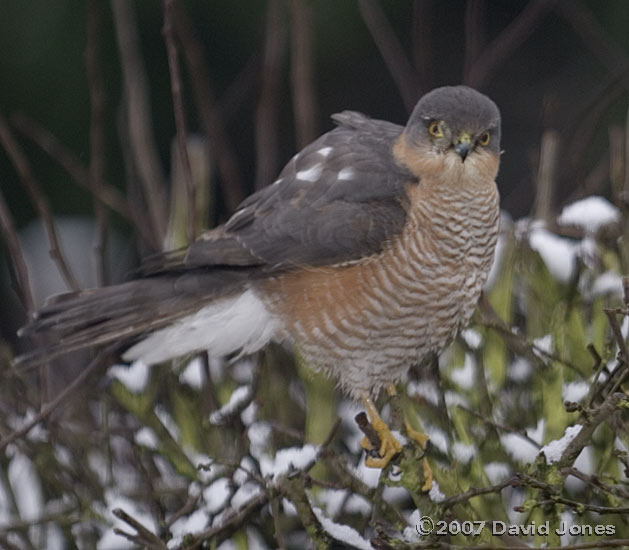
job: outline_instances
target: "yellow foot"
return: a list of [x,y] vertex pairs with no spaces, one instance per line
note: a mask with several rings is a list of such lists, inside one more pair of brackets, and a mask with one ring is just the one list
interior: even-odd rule
[[427,492],[431,490],[433,485],[433,473],[431,468],[426,458],[423,458],[423,465],[424,483],[421,490]]
[[[372,426],[379,436],[381,443],[377,458],[369,456],[366,461],[367,467],[384,469],[393,457],[402,451],[402,446],[392,433],[388,426],[382,419],[372,401],[367,394],[363,394],[362,399],[364,404]],[[372,450],[372,446],[369,440],[365,437],[362,443],[364,449]]]

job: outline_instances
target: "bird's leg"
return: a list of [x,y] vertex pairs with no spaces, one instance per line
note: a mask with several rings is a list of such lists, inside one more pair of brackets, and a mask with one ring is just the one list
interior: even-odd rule
[[[393,434],[387,425],[380,416],[373,402],[367,393],[363,391],[361,399],[365,407],[372,426],[379,436],[381,442],[378,458],[368,457],[366,461],[367,466],[373,468],[385,468],[392,458],[402,450],[402,446]],[[372,446],[368,438],[366,437],[362,441],[363,448],[371,450]]]
[[[404,419],[407,435],[418,443],[420,447],[424,451],[426,451],[429,439],[428,435],[414,429],[410,424],[405,415]],[[422,491],[428,491],[432,488],[433,478],[433,472],[425,456],[423,459],[423,473],[424,483],[422,487]],[[395,387],[391,384],[387,385],[387,393],[392,397],[396,396],[396,392]]]

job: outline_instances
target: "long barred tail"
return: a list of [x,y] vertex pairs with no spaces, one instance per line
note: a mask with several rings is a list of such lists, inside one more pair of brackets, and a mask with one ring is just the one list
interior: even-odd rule
[[53,297],[38,311],[34,319],[19,331],[19,336],[40,335],[41,345],[17,358],[16,363],[22,365],[36,365],[56,358],[70,352],[117,341],[127,346],[147,334],[168,326],[183,318],[191,315],[208,305],[242,293],[249,277],[247,270],[213,268],[182,274],[170,273],[136,280],[113,286],[63,294]]

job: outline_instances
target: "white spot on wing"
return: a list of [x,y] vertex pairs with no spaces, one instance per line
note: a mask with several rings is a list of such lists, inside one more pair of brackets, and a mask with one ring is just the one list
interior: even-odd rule
[[354,169],[350,167],[346,167],[341,170],[338,174],[338,179],[341,180],[350,180],[354,178],[355,176],[355,171]]
[[324,157],[326,157],[332,152],[333,148],[329,146],[325,146],[327,147],[322,147],[322,148],[316,151],[316,152]]
[[318,163],[313,166],[307,169],[297,172],[296,176],[298,179],[308,181],[314,182],[319,178],[323,169],[323,163]]

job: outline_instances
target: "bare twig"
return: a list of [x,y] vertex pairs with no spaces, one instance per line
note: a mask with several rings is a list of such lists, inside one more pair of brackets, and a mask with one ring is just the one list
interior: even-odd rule
[[484,86],[494,70],[500,65],[529,37],[532,29],[539,21],[553,6],[557,0],[534,0],[529,2],[519,15],[488,45],[474,62],[468,72],[466,84],[479,88]]
[[197,227],[196,216],[196,190],[191,168],[187,145],[187,133],[182,91],[181,78],[178,54],[173,33],[172,17],[173,9],[173,0],[164,0],[164,25],[163,30],[168,56],[168,60],[175,118],[178,148],[187,198],[188,221],[187,228],[187,235],[189,243],[194,241]]
[[485,417],[481,414],[468,408],[463,405],[457,405],[457,407],[466,412],[476,417],[481,420],[485,423],[494,427],[502,431],[509,433],[513,433],[518,435],[524,439],[532,445],[533,445],[538,449],[542,447],[534,440],[522,431],[505,425],[497,422],[491,419]]
[[361,15],[394,81],[403,100],[406,110],[410,113],[413,108],[418,97],[418,87],[416,74],[400,42],[395,34],[379,4],[374,0],[359,0],[359,7]]
[[26,435],[33,427],[46,418],[85,382],[91,374],[103,366],[118,344],[111,344],[100,352],[80,373],[64,390],[59,393],[55,399],[43,405],[39,413],[33,417],[19,429],[9,434],[0,441],[0,450],[16,439]]
[[244,197],[244,185],[236,156],[230,144],[230,140],[220,116],[215,107],[215,103],[202,45],[195,34],[193,26],[185,10],[182,2],[174,2],[173,7],[173,23],[175,27],[177,37],[182,45],[182,52],[186,61],[197,108],[201,118],[201,122],[210,144],[210,148],[222,180],[222,188],[227,206],[232,212],[238,205]]
[[128,109],[127,126],[132,157],[137,169],[153,230],[158,237],[161,244],[165,235],[167,218],[165,178],[160,168],[160,162],[152,130],[150,109],[149,88],[141,54],[133,4],[123,0],[112,0],[112,4],[115,26],[124,78],[124,94]]
[[291,72],[293,92],[293,103],[295,115],[295,125],[298,150],[302,148],[315,139],[316,135],[315,120],[315,96],[313,72],[312,45],[312,25],[311,6],[304,0],[292,0],[292,31]]
[[263,492],[252,498],[239,508],[239,510],[232,515],[226,517],[226,519],[217,525],[205,530],[200,533],[190,536],[191,540],[182,546],[181,550],[195,550],[200,548],[203,542],[219,535],[224,535],[226,539],[235,531],[245,523],[249,517],[263,506],[268,503],[268,497],[267,493]]
[[14,269],[14,280],[16,288],[16,292],[25,308],[29,319],[34,311],[35,306],[29,278],[28,268],[20,241],[12,217],[2,194],[0,192],[0,229],[12,261],[12,265]]
[[439,503],[444,509],[450,508],[456,504],[467,501],[472,498],[481,495],[500,492],[505,488],[511,486],[516,486],[520,485],[519,479],[516,475],[499,483],[491,486],[476,488],[478,487],[473,487],[464,493],[449,498]]
[[463,75],[463,82],[468,81],[468,76],[474,63],[479,56],[485,45],[485,30],[484,25],[486,5],[486,0],[467,0],[465,7],[465,53]]
[[543,133],[540,146],[539,163],[536,183],[537,187],[535,199],[534,218],[550,222],[553,203],[553,194],[556,181],[556,171],[559,149],[559,135],[555,130],[549,129]]
[[284,26],[281,19],[282,13],[282,3],[278,0],[269,0],[266,18],[264,56],[261,79],[261,87],[256,110],[255,123],[256,169],[255,188],[259,189],[271,183],[277,174],[278,156],[278,145],[277,114],[279,103],[279,85],[283,54],[285,49]]
[[617,486],[612,486],[605,483],[596,475],[588,475],[573,467],[563,468],[561,473],[567,476],[573,476],[579,479],[585,483],[597,489],[599,489],[605,492],[610,493],[622,498],[629,499],[629,491]]
[[76,291],[80,289],[78,281],[71,270],[62,251],[61,245],[58,238],[57,231],[50,206],[35,177],[25,156],[11,132],[4,118],[0,114],[0,142],[6,151],[31,199],[33,204],[44,223],[50,246],[50,254],[68,288]]
[[89,184],[93,194],[95,218],[95,224],[93,254],[93,264],[94,280],[98,286],[103,286],[105,278],[105,263],[104,259],[107,235],[107,212],[98,198],[104,182],[105,148],[105,133],[104,129],[105,107],[105,95],[102,71],[99,59],[101,51],[102,11],[102,3],[98,0],[89,0],[87,14],[87,27],[86,65],[90,96],[90,155]]
[[[112,511],[114,515],[135,529],[139,536],[133,536],[133,539],[137,542],[144,543],[149,549],[163,550],[167,550],[167,545],[156,535],[148,529],[141,523],[121,509],[117,508]],[[127,534],[120,530],[115,531],[128,538]]]

